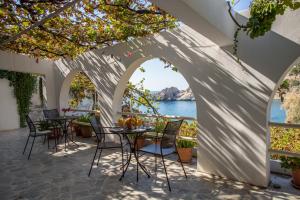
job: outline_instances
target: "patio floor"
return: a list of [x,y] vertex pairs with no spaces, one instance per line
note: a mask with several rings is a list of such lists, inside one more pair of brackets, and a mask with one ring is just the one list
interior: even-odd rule
[[22,152],[28,132],[26,128],[13,131],[0,132],[0,199],[3,200],[45,199],[49,200],[56,199],[64,200],[73,199],[88,200],[119,199],[290,199],[300,199],[300,191],[291,187],[289,177],[285,177],[272,175],[272,181],[281,185],[281,189],[274,189],[271,185],[268,189],[263,189],[246,184],[232,181],[202,173],[196,172],[195,160],[192,165],[185,165],[189,180],[185,180],[183,173],[175,158],[171,156],[167,163],[172,189],[171,194],[168,190],[167,185],[163,171],[162,165],[158,165],[157,177],[154,172],[153,159],[151,156],[143,158],[147,168],[152,172],[150,180],[140,172],[140,181],[136,183],[136,174],[135,165],[131,165],[123,181],[119,182],[121,158],[120,157],[120,152],[108,150],[103,152],[103,156],[99,167],[93,169],[91,177],[87,176],[90,164],[95,148],[95,144],[93,139],[78,139],[80,146],[78,149],[71,149],[67,152],[61,150],[56,153],[52,150],[47,150],[47,144],[43,145],[41,139],[38,139],[32,152],[31,159],[28,161],[26,156],[22,156]]

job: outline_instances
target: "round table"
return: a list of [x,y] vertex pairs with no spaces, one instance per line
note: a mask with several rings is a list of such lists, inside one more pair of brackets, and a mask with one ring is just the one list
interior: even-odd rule
[[[144,165],[142,165],[139,161],[136,146],[137,148],[137,138],[147,132],[152,131],[153,131],[153,128],[141,128],[133,129],[115,128],[111,128],[110,131],[114,133],[118,133],[123,135],[123,137],[127,140],[127,144],[129,144],[130,148],[130,153],[127,162],[121,167],[125,167],[125,171],[124,169],[123,172],[119,180],[122,180],[124,177],[132,158],[132,153],[137,162],[137,181],[139,180],[138,175],[138,168],[141,167],[141,168],[148,177],[149,178],[150,178],[150,174]],[[129,135],[134,135],[135,137],[133,144],[130,142]]]
[[66,147],[67,143],[69,146],[69,141],[70,141],[76,145],[78,146],[75,141],[69,138],[68,133],[68,127],[70,123],[71,122],[79,117],[77,116],[58,116],[60,117],[48,118],[46,119],[53,122],[56,122],[61,125],[62,125],[63,134],[65,141],[65,150],[66,152]]

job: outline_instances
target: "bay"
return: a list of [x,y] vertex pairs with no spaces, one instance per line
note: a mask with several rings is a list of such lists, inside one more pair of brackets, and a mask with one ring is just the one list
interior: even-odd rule
[[[159,104],[159,109],[160,114],[165,115],[167,115],[184,116],[197,118],[196,102],[194,101],[160,101]],[[285,123],[286,113],[279,99],[274,99],[272,102],[270,116],[270,121],[272,122]],[[147,111],[145,107],[142,107],[139,109],[143,112]]]

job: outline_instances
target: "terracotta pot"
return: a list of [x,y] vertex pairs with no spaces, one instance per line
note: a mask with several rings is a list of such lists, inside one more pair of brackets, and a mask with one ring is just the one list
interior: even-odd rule
[[73,127],[76,134],[76,136],[81,136],[81,127],[80,129],[79,125],[75,124],[73,124]]
[[87,138],[92,136],[92,128],[90,126],[86,126],[80,125],[81,135],[83,138]]
[[293,184],[295,184],[295,185],[300,187],[300,168],[292,170]]
[[145,138],[143,137],[138,137],[136,143],[136,148],[139,149],[143,147],[144,147],[145,143]]
[[182,162],[186,163],[190,163],[192,160],[192,148],[177,148],[177,151],[179,155]]
[[153,139],[152,142],[152,144],[155,144],[160,145],[161,143],[161,139]]

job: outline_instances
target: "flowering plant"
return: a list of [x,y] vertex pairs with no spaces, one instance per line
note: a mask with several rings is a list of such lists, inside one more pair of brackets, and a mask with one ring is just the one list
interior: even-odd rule
[[62,108],[62,110],[64,113],[69,112],[70,112],[71,108],[70,107],[68,108]]

